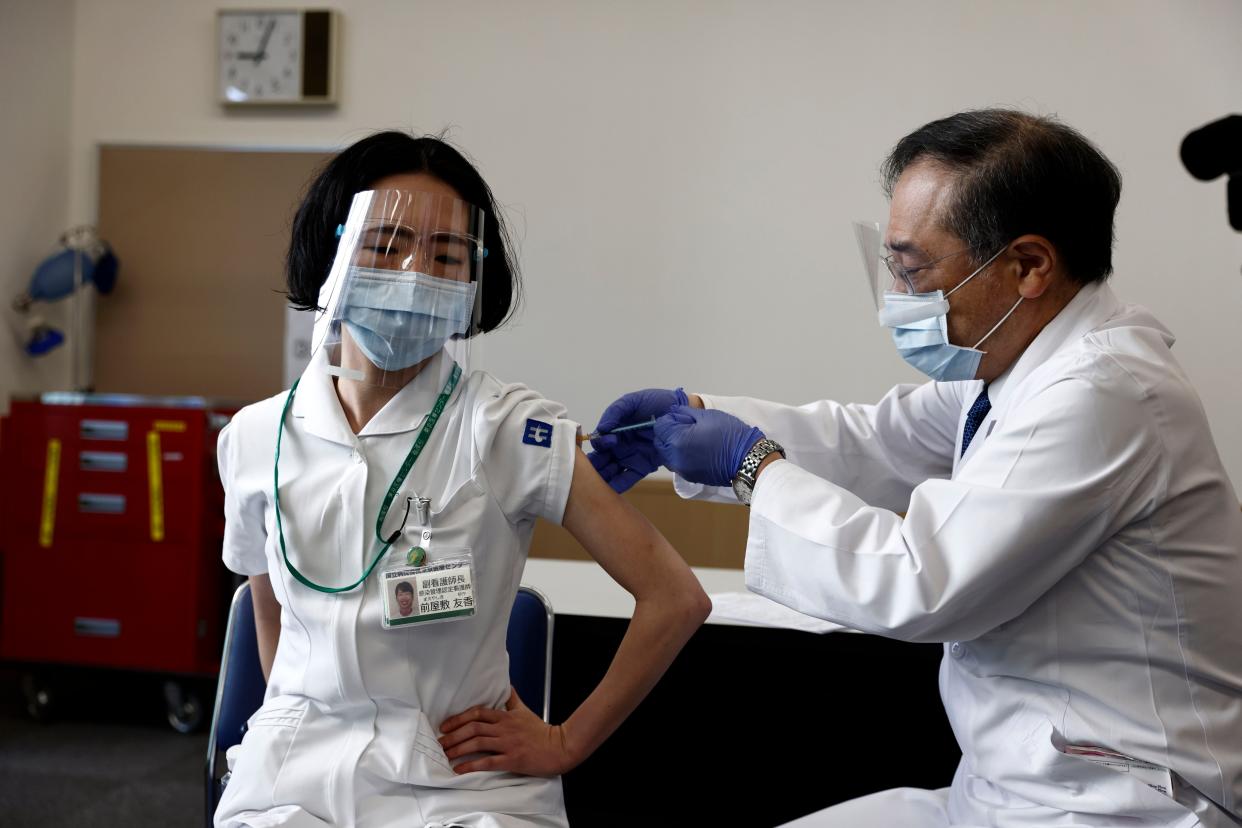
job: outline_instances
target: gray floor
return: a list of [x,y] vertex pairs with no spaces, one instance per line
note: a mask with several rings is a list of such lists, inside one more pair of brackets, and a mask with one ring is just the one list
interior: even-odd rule
[[0,824],[7,828],[70,826],[75,828],[159,826],[163,828],[203,826],[203,777],[207,737],[205,731],[188,735],[176,734],[165,721],[159,683],[149,678],[120,678],[109,675],[86,675],[73,683],[73,689],[57,694],[58,708],[54,719],[45,725],[27,718],[17,672],[0,671]]

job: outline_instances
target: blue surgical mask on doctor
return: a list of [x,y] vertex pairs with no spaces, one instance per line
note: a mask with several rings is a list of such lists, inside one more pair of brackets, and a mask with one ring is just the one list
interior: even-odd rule
[[902,359],[935,381],[974,380],[984,353],[978,349],[1013,313],[1022,302],[1021,296],[1004,316],[972,347],[956,346],[949,341],[947,317],[950,306],[947,298],[981,273],[1003,252],[1004,247],[947,293],[940,291],[917,293],[888,290],[884,294],[884,304],[878,315],[880,325],[891,329],[894,342]]
[[450,338],[467,333],[470,327],[475,300],[476,284],[419,273],[352,266],[347,279],[350,285],[343,314],[344,324],[358,346],[372,363],[385,371],[399,371],[421,362],[439,351]]

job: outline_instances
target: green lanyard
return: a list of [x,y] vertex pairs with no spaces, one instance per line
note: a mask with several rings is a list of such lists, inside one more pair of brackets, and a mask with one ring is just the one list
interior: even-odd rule
[[[279,424],[274,465],[274,496],[276,519],[282,556],[287,569],[298,582],[319,592],[332,594],[350,591],[363,583],[387,553],[393,542],[400,536],[401,530],[394,531],[386,540],[380,533],[386,515],[403,482],[424,448],[459,380],[462,372],[460,366],[455,364],[449,378],[431,411],[427,416],[421,429],[402,466],[391,484],[377,517],[375,529],[376,537],[383,546],[358,580],[346,586],[338,587],[326,587],[312,581],[297,570],[288,557],[282,523],[279,489],[279,463],[283,425],[300,379],[293,384],[287,396]],[[407,518],[409,505],[407,501]]]

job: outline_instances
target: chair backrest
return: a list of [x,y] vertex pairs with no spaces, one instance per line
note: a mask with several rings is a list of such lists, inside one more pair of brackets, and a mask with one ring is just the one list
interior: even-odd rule
[[546,721],[550,720],[551,671],[554,615],[549,601],[538,590],[522,585],[517,593],[507,629],[506,646],[509,656],[510,681],[525,704]]
[[[207,763],[207,826],[211,825],[223,786],[221,782],[224,751],[241,741],[249,718],[262,704],[266,688],[258,653],[253,606],[249,584],[244,582],[235,592],[230,609],[209,739]],[[510,681],[526,705],[546,721],[550,718],[552,642],[554,615],[547,598],[533,588],[522,586],[517,593],[507,629],[506,644],[509,655]]]
[[222,659],[209,738],[207,762],[207,819],[210,826],[222,787],[219,779],[223,775],[221,758],[227,749],[241,741],[249,718],[262,704],[266,687],[258,652],[253,605],[249,583],[243,583],[234,593],[226,627]]

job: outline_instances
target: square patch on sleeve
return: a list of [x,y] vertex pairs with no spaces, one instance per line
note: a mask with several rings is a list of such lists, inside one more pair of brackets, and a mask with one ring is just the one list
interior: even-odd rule
[[522,443],[547,448],[551,447],[551,437],[553,432],[553,428],[550,424],[533,419],[527,419]]

